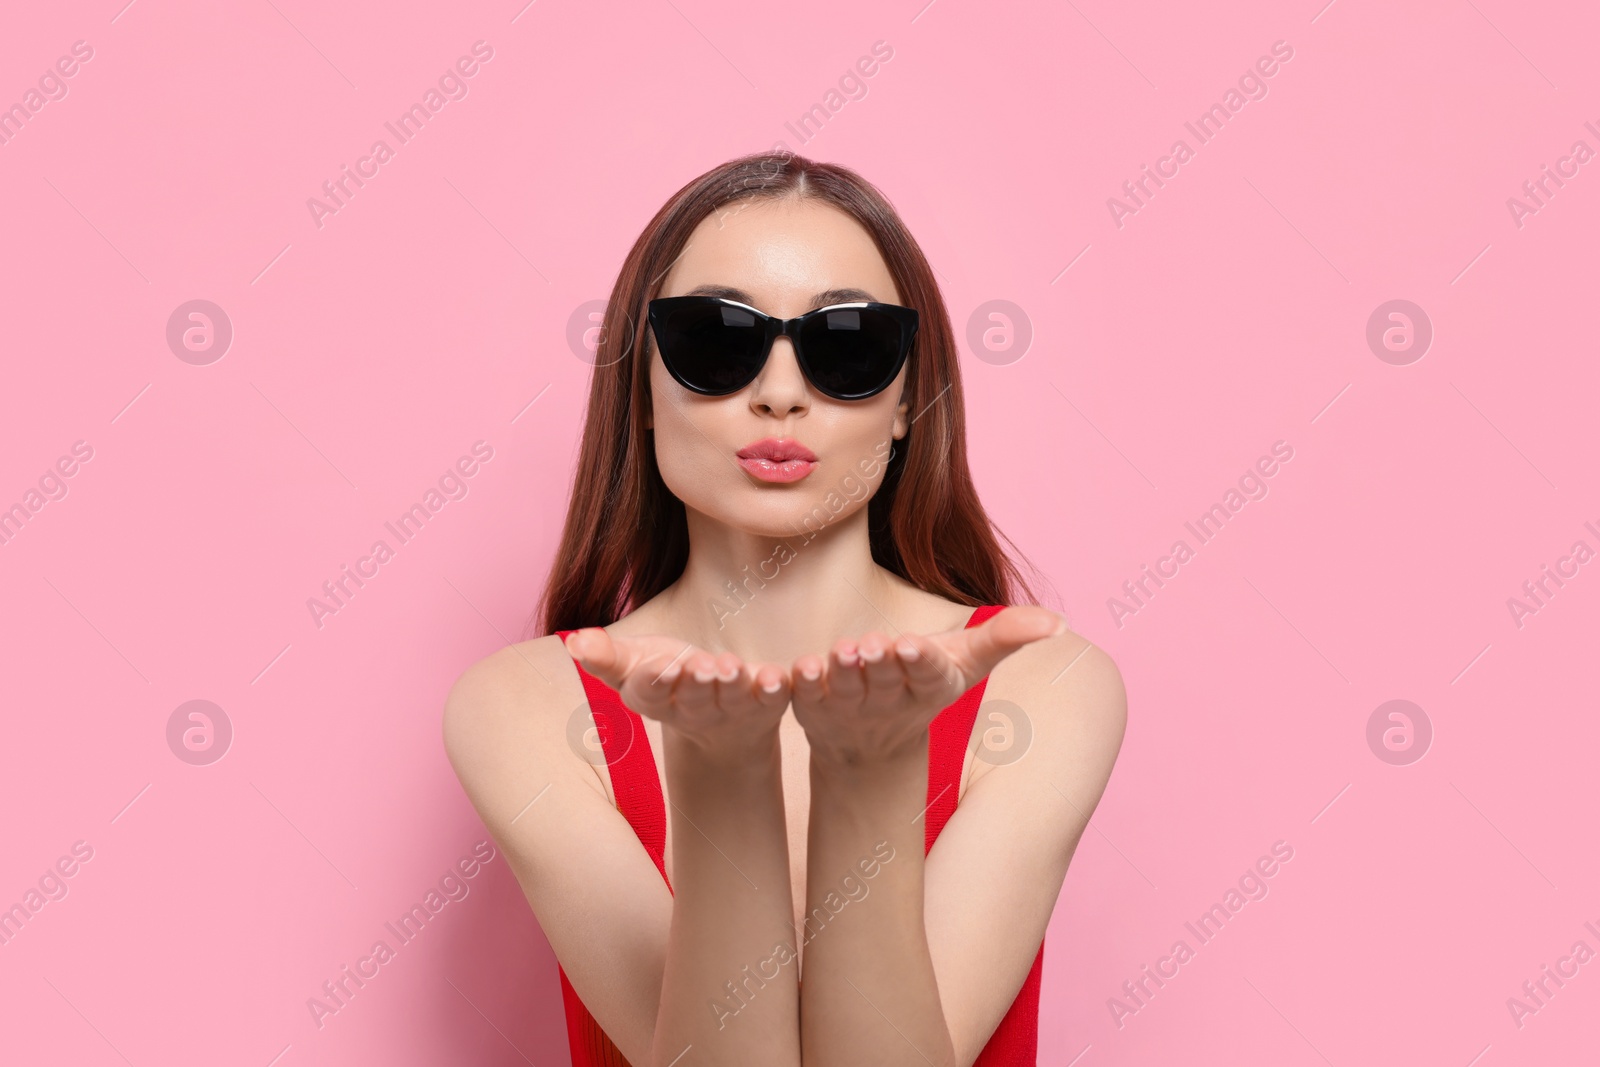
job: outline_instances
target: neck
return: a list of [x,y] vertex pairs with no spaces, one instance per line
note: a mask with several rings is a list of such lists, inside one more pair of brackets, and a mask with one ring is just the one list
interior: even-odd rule
[[674,633],[711,652],[731,651],[748,662],[788,663],[806,653],[824,654],[839,637],[875,630],[892,635],[907,624],[909,584],[872,561],[867,510],[864,506],[851,515],[818,531],[804,529],[784,536],[758,535],[735,529],[691,510],[688,514],[689,556],[683,575],[660,596],[661,605]]

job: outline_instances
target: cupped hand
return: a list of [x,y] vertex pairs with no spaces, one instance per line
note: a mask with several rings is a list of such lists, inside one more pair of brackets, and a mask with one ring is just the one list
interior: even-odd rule
[[748,664],[730,651],[715,655],[678,639],[662,636],[616,637],[599,628],[585,628],[568,635],[564,644],[584,670],[616,690],[627,708],[659,722],[707,750],[734,753],[772,741],[791,696],[787,670],[773,664]]
[[1027,644],[1065,632],[1067,626],[1058,614],[1037,606],[1007,607],[979,626],[929,635],[903,634],[892,638],[877,631],[837,641],[826,656],[811,654],[797,658],[791,670],[794,713],[807,734],[814,758],[842,765],[893,759],[911,751],[936,716],[1013,653]]

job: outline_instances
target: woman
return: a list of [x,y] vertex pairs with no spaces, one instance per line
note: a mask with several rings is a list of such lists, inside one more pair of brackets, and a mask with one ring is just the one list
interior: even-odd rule
[[[962,398],[952,331],[928,262],[886,200],[852,171],[787,155],[754,155],[724,164],[686,185],[662,208],[627,256],[604,317],[571,507],[541,609],[541,637],[498,651],[465,671],[446,701],[444,741],[465,790],[507,858],[559,960],[574,1065],[1034,1064],[1043,936],[1076,844],[1105,787],[1124,732],[1125,696],[1115,664],[1042,606],[1001,607],[1028,590],[977,500],[966,463]],[[998,748],[972,729],[980,700],[1013,742]]]

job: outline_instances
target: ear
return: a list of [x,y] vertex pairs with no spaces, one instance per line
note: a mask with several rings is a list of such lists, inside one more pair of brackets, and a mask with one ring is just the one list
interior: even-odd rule
[[[909,404],[902,399],[895,409],[892,427],[892,436],[895,441],[905,438],[909,428],[907,417],[909,410]],[[906,396],[908,389],[902,391],[902,398]]]

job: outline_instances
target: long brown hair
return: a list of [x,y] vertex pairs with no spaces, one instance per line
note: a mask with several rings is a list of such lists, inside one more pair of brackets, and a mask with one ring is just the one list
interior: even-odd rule
[[1037,599],[1013,559],[1000,549],[998,533],[979,502],[968,468],[962,391],[954,335],[933,272],[919,247],[885,197],[869,183],[845,167],[780,152],[753,154],[726,162],[689,182],[667,201],[634,243],[618,275],[603,316],[578,464],[563,532],[547,586],[528,628],[540,634],[612,623],[672,584],[685,570],[689,546],[685,509],[661,479],[645,418],[649,402],[649,346],[645,344],[645,309],[700,222],[738,200],[790,197],[819,199],[853,217],[872,234],[905,305],[919,311],[919,328],[908,363],[907,399],[913,424],[890,458],[882,483],[867,505],[871,554],[876,563],[923,590],[969,605],[1033,602]]

